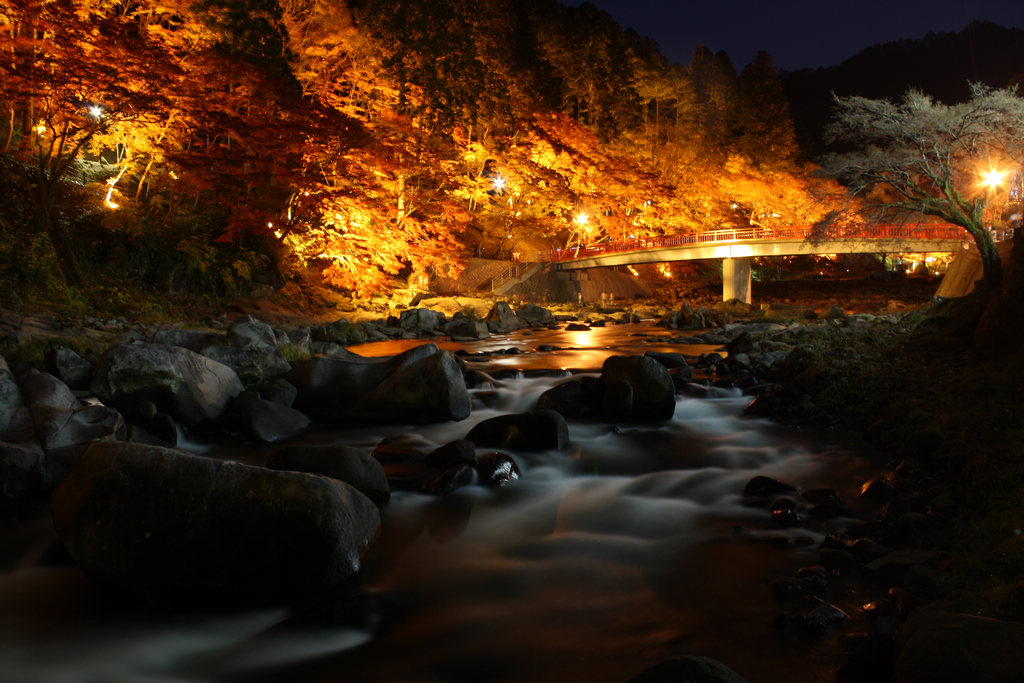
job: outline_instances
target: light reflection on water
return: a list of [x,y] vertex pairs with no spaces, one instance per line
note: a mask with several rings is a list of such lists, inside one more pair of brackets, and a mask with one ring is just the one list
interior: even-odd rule
[[[720,658],[751,681],[799,683],[829,679],[839,645],[830,641],[812,648],[776,637],[768,623],[781,607],[770,597],[770,579],[815,562],[814,544],[829,530],[827,525],[784,531],[768,528],[765,509],[741,505],[742,486],[757,473],[806,487],[855,485],[865,471],[863,460],[840,449],[810,448],[763,422],[740,416],[747,399],[734,391],[719,391],[713,399],[678,398],[673,419],[657,425],[571,421],[568,453],[514,454],[524,474],[514,486],[496,491],[472,486],[442,498],[397,491],[384,513],[383,532],[367,559],[360,586],[385,604],[383,615],[353,624],[304,620],[285,608],[236,614],[158,613],[130,603],[113,603],[75,570],[29,566],[0,577],[0,671],[24,683],[84,683],[103,680],[165,682],[381,680],[385,681],[623,681],[664,658],[686,653]],[[664,329],[627,325],[578,332],[542,331],[468,343],[439,342],[442,348],[484,352],[519,347],[519,355],[498,355],[470,366],[487,370],[579,368],[595,372],[610,353],[641,353],[649,349],[698,355],[715,347],[671,345]],[[523,376],[497,380],[497,402],[460,423],[321,429],[307,441],[346,443],[371,450],[385,436],[407,435],[425,451],[463,436],[479,421],[502,413],[531,410],[541,392],[566,378]],[[393,355],[419,342],[389,342],[351,347],[362,355]],[[784,549],[756,538],[789,537],[797,546]],[[573,350],[533,352],[542,343]]]

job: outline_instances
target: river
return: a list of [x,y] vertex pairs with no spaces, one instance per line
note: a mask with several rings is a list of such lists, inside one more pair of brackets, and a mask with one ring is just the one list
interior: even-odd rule
[[[512,486],[494,490],[472,485],[441,499],[399,490],[384,510],[381,536],[368,555],[357,586],[311,605],[243,611],[153,609],[102,591],[58,556],[48,517],[3,528],[0,585],[0,682],[20,683],[283,681],[624,681],[665,658],[691,653],[720,659],[753,683],[832,681],[842,652],[838,636],[796,636],[777,633],[771,621],[782,609],[800,609],[774,600],[770,581],[816,563],[818,544],[838,521],[774,529],[764,508],[743,505],[741,493],[746,482],[759,473],[806,488],[834,488],[844,501],[856,505],[856,488],[871,474],[867,461],[846,445],[741,416],[748,399],[735,390],[714,388],[706,398],[679,395],[672,420],[654,425],[570,421],[571,450],[538,454],[513,453],[523,474]],[[570,331],[521,332],[472,343],[438,342],[441,347],[491,355],[469,365],[497,377],[495,386],[473,389],[475,409],[467,421],[418,427],[320,428],[303,440],[373,448],[385,437],[411,439],[427,450],[464,436],[474,424],[495,414],[531,410],[540,394],[572,372],[597,372],[606,356],[657,350],[698,355],[714,347],[677,344],[663,328],[643,324]],[[273,448],[191,442],[184,447],[212,457],[229,457],[261,465]],[[850,614],[854,627],[861,619],[855,593],[838,586],[827,597]],[[385,342],[351,347],[362,356],[391,355],[420,342]],[[561,350],[536,351],[543,343]]]

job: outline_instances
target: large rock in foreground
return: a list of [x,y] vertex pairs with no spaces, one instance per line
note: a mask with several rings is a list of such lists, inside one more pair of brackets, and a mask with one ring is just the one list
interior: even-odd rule
[[131,343],[114,345],[103,354],[94,373],[91,391],[102,400],[127,411],[142,401],[150,401],[185,424],[191,426],[221,417],[231,399],[241,393],[243,386],[237,374],[230,367],[184,348],[162,344]]
[[465,419],[470,413],[470,400],[462,370],[452,353],[440,350],[435,344],[423,344],[391,358],[368,358],[349,353],[339,357],[315,357],[297,364],[289,375],[289,381],[298,388],[297,408],[314,419],[326,421],[363,421],[379,423],[434,422]]
[[675,403],[675,391],[673,382],[666,368],[652,357],[644,356],[609,356],[602,365],[601,380],[606,386],[603,409],[605,420],[626,420],[657,421],[670,419],[674,415]]
[[893,677],[894,683],[951,683],[965,681],[985,681],[989,683],[1012,683],[1024,680],[1024,624],[985,618],[972,615],[921,609],[909,620],[900,633],[901,645]]
[[104,585],[159,600],[180,598],[237,602],[301,597],[346,580],[359,570],[362,553],[378,532],[380,520],[376,505],[353,488],[335,479],[294,472],[276,471],[197,456],[170,449],[129,443],[93,442],[51,497],[54,524],[61,541],[85,572]]

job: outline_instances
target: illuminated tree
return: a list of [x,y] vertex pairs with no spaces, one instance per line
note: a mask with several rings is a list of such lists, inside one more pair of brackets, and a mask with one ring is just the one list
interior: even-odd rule
[[971,235],[981,257],[986,285],[998,286],[1003,271],[986,212],[996,186],[1005,181],[1005,173],[1019,168],[1024,158],[1024,101],[1013,89],[995,90],[974,84],[969,101],[947,106],[918,91],[909,91],[899,103],[855,97],[838,98],[836,117],[830,129],[830,140],[856,146],[856,150],[827,157],[824,171],[844,183],[853,194],[865,197],[875,209],[913,215],[934,216],[961,227]]
[[67,0],[52,2],[37,0],[4,0],[0,7],[0,51],[6,56],[0,62],[0,98],[9,105],[13,122],[15,109],[22,112],[17,153],[32,206],[32,229],[48,235],[60,274],[67,285],[78,285],[80,280],[73,253],[57,214],[63,188],[84,152],[94,144],[96,136],[113,133],[135,122],[155,121],[166,106],[163,94],[167,80],[177,77],[174,66],[160,49],[137,30],[134,20],[117,13],[100,13]]

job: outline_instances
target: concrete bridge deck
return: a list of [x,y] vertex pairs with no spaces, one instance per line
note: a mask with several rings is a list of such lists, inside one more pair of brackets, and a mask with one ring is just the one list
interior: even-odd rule
[[552,250],[546,254],[548,260],[557,264],[560,271],[609,266],[706,259],[723,259],[723,299],[750,302],[750,258],[764,256],[806,255],[836,253],[918,253],[958,251],[964,247],[967,235],[961,228],[947,224],[906,224],[900,225],[844,226],[816,232],[811,226],[796,226],[723,230],[625,240]]

